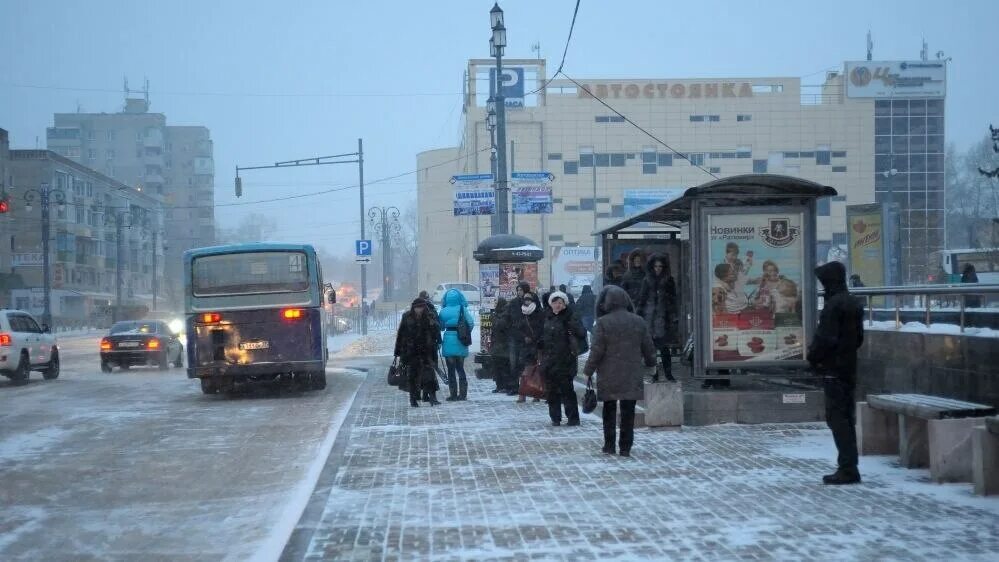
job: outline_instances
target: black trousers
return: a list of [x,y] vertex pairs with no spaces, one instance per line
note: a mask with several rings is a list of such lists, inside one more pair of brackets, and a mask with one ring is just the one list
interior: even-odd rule
[[407,365],[407,381],[411,400],[415,401],[419,401],[424,393],[431,393],[437,391],[436,376],[433,365],[429,360]]
[[616,420],[618,407],[620,403],[621,421],[619,447],[620,451],[629,451],[633,444],[636,400],[623,400],[619,401],[603,401],[603,421],[604,443],[605,447],[614,447],[616,432]]
[[579,422],[579,416],[578,402],[573,383],[573,377],[569,376],[560,375],[552,377],[545,377],[545,383],[547,387],[547,398],[550,417],[553,422],[557,421],[561,421],[563,407],[564,407],[566,419],[570,422]]
[[467,390],[467,378],[464,367],[464,357],[445,357],[447,369],[449,390],[452,397],[456,397],[465,394]]
[[511,369],[508,355],[504,354],[502,355],[494,355],[492,358],[492,372],[496,388],[502,390],[508,390],[513,387],[511,380]]
[[854,392],[856,384],[854,376],[843,377],[832,375],[827,375],[824,382],[827,426],[831,429],[838,454],[837,465],[840,470],[856,471],[858,466],[858,454],[856,434],[856,421]]

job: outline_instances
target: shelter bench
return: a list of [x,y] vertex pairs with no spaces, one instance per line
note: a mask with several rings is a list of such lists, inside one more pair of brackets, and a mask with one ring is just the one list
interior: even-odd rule
[[992,495],[999,494],[999,416],[985,418],[984,425],[974,428],[972,438],[972,462],[974,490],[976,494],[985,495]]
[[981,425],[986,416],[997,414],[995,407],[935,396],[916,394],[867,395],[867,401],[857,403],[858,449],[861,455],[884,454],[899,454],[902,466],[909,468],[929,467],[932,478],[939,482],[972,482],[972,429]]

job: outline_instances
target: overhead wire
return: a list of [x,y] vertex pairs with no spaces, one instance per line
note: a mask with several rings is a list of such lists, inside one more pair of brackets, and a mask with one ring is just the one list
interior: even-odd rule
[[576,0],[575,6],[569,30],[567,38],[565,43],[561,60],[557,69],[547,81],[535,90],[529,92],[524,96],[529,96],[544,90],[555,78],[563,69],[574,28],[580,5],[580,0]]

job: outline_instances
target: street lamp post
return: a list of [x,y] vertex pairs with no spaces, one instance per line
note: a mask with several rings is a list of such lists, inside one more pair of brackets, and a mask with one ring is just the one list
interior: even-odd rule
[[119,321],[121,318],[122,287],[123,283],[122,276],[122,270],[124,254],[123,248],[122,231],[125,228],[131,228],[132,224],[132,217],[127,208],[123,207],[110,207],[105,211],[104,218],[104,222],[105,226],[115,226],[116,257],[115,268],[115,302],[112,312],[112,323]]
[[43,310],[42,323],[51,327],[51,278],[49,249],[50,241],[50,198],[54,198],[61,209],[66,201],[65,193],[57,188],[50,188],[49,184],[43,182],[38,190],[30,189],[24,193],[25,207],[27,211],[31,211],[33,201],[38,198],[41,206],[42,230],[43,274]]
[[490,19],[492,34],[490,41],[490,55],[496,59],[494,92],[492,96],[496,123],[496,212],[492,227],[492,234],[509,234],[509,189],[507,175],[507,169],[505,103],[502,87],[504,81],[503,77],[502,58],[506,44],[506,31],[502,9],[496,3],[490,11]]
[[401,232],[401,225],[399,221],[400,212],[398,208],[392,206],[388,207],[372,207],[368,212],[373,232],[381,238],[383,268],[383,300],[391,302],[393,295],[394,281],[392,265],[392,247],[391,243],[393,238],[398,239]]

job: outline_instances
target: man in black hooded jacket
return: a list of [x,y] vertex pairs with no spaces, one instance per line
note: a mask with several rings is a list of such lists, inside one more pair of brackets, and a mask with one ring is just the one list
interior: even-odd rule
[[846,282],[846,270],[842,263],[834,261],[816,268],[815,273],[825,289],[824,304],[816,331],[808,350],[807,361],[824,377],[827,424],[830,428],[838,451],[837,472],[822,477],[825,484],[852,484],[861,482],[858,466],[858,459],[854,392],[856,387],[857,365],[857,351],[863,342],[863,305],[849,294]]

